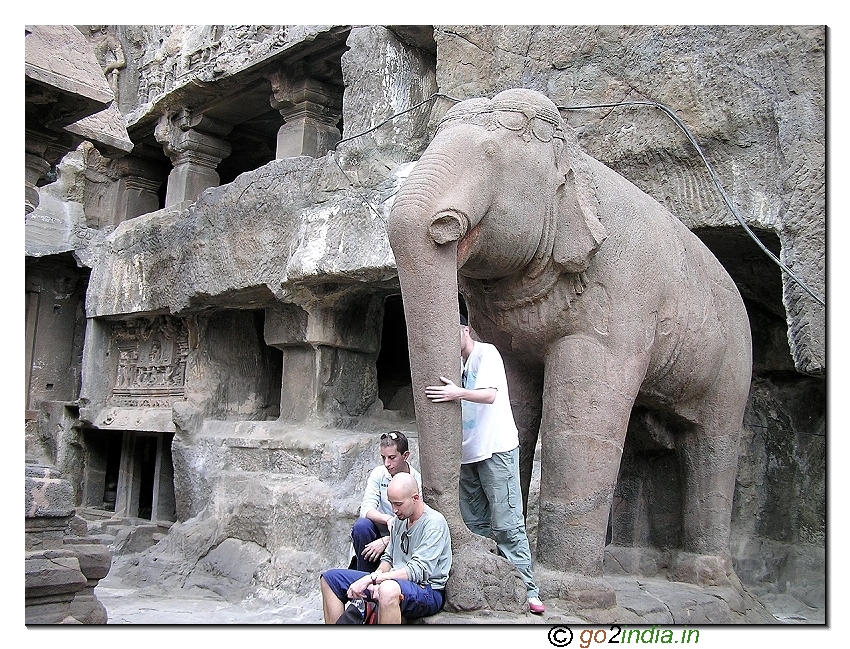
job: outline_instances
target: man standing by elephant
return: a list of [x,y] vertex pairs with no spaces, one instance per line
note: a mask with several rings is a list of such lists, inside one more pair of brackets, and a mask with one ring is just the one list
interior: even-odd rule
[[461,401],[463,417],[463,436],[459,491],[460,509],[464,522],[471,531],[495,540],[501,553],[518,568],[526,584],[530,612],[538,614],[545,612],[545,607],[539,598],[539,590],[533,578],[531,553],[525,527],[519,477],[519,439],[509,400],[507,381],[502,357],[494,345],[473,340],[466,318],[460,316],[461,354],[464,362],[461,387],[441,375],[442,386],[426,386],[426,396],[433,402]]

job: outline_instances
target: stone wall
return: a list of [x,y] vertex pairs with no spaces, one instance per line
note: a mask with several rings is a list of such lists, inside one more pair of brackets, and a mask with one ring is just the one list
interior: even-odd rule
[[[391,428],[416,431],[404,382],[406,342],[396,334],[394,358],[383,358],[386,328],[404,327],[391,317],[399,289],[385,227],[393,196],[453,101],[520,86],[540,90],[553,99],[578,135],[582,147],[667,206],[705,241],[735,279],[750,313],[755,357],[753,385],[741,450],[733,530],[735,568],[748,587],[791,595],[819,607],[825,595],[825,310],[759,251],[727,209],[696,151],[671,119],[653,106],[638,105],[572,110],[574,106],[654,101],[670,106],[693,133],[744,221],[818,296],[825,296],[825,35],[823,27],[416,26],[108,26],[123,52],[125,66],[108,74],[135,147],[119,166],[84,147],[68,156],[27,222],[28,283],[51,283],[65,276],[56,264],[73,265],[75,285],[85,288],[85,309],[62,336],[61,348],[81,360],[62,381],[63,395],[49,404],[42,387],[28,389],[33,411],[27,445],[66,472],[80,505],[88,478],[83,430],[105,434],[172,436],[173,496],[178,524],[131,574],[149,580],[157,564],[167,587],[218,589],[224,598],[244,596],[250,589],[305,592],[314,586],[315,571],[346,561],[346,538],[367,469],[377,459],[375,433]],[[647,435],[636,435],[624,455],[612,524],[613,544],[666,546],[678,535],[678,486],[669,480],[673,457]],[[135,376],[135,391],[121,391],[122,350],[115,333],[132,325],[142,341],[149,325],[165,318],[185,335],[185,365],[178,391],[157,393],[159,371]],[[309,534],[298,521],[312,512],[321,512],[321,524]],[[64,361],[49,360],[31,374],[68,370]],[[95,46],[103,46],[105,32],[83,30]],[[166,374],[170,363],[147,363]],[[230,576],[216,586],[214,574]]]
[[111,553],[107,547],[88,535],[85,521],[75,515],[73,487],[55,467],[36,463],[26,463],[25,475],[25,624],[105,624],[107,620],[106,610],[96,597],[94,590],[100,580],[108,574],[111,564]]

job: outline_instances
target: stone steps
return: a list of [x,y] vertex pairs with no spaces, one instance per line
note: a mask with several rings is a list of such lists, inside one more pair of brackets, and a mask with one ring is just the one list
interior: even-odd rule
[[77,514],[86,521],[88,528],[88,537],[99,543],[109,546],[114,555],[119,555],[142,551],[154,545],[164,538],[171,524],[167,522],[152,522],[146,519],[131,517],[116,518],[109,512],[91,509],[79,509]]

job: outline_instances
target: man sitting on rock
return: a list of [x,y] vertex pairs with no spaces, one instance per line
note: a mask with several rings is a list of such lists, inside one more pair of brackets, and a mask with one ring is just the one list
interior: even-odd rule
[[350,567],[361,571],[372,572],[377,569],[381,555],[385,551],[390,540],[388,523],[393,517],[393,510],[387,498],[387,489],[393,476],[399,473],[409,473],[415,478],[421,494],[421,477],[418,471],[407,463],[410,455],[408,439],[399,430],[381,434],[380,451],[383,463],[372,471],[368,479],[360,509],[360,517],[354,525],[351,534],[355,558]]
[[444,590],[452,563],[450,531],[443,515],[426,505],[422,499],[417,481],[409,473],[398,473],[392,478],[388,490],[388,497],[395,515],[390,526],[390,539],[377,569],[371,573],[348,569],[334,569],[324,572],[320,578],[325,624],[334,624],[344,614],[346,602],[364,599],[376,601],[378,605],[378,624],[400,624],[403,616],[407,619],[420,618],[436,614],[444,606]]

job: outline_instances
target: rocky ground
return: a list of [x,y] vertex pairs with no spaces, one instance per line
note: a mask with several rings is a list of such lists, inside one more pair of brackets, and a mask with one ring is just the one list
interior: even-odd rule
[[[149,589],[141,589],[124,582],[116,574],[121,563],[133,559],[126,556],[116,559],[110,574],[99,582],[95,593],[108,611],[108,624],[152,625],[319,625],[323,622],[320,593],[305,597],[283,597],[279,594],[274,598],[251,597],[235,603],[229,602],[210,593],[210,597],[199,597],[196,590],[193,597],[171,596],[165,597]],[[715,595],[701,596],[691,589],[661,580],[639,580],[628,577],[615,577],[608,580],[617,589],[619,609],[612,616],[611,623],[620,622],[634,625],[667,620],[679,625],[692,618],[694,624],[716,621],[722,623],[717,607],[719,598]],[[576,625],[588,624],[587,620],[567,612],[548,601],[548,611],[542,616],[474,618],[442,614],[440,622],[450,624]],[[761,600],[778,624],[821,625],[825,624],[825,611],[809,608],[791,597],[762,595]]]
[[305,599],[294,604],[281,604],[261,599],[247,599],[237,603],[231,603],[212,596],[205,598],[164,597],[141,591],[110,575],[101,581],[96,589],[97,596],[108,611],[108,624],[180,625],[215,624],[322,624],[322,612],[321,599],[317,590],[316,597]]
[[[161,597],[122,582],[113,572],[100,582],[95,592],[108,611],[108,625],[122,625],[117,641],[141,642],[171,640],[178,642],[212,642],[217,646],[243,638],[253,643],[259,641],[299,643],[291,646],[345,642],[350,639],[351,627],[327,627],[322,625],[321,601],[318,594],[283,603],[255,598],[232,604],[215,597]],[[529,615],[522,619],[481,618],[463,620],[444,615],[442,622],[453,626],[410,626],[391,629],[372,627],[365,633],[384,633],[383,638],[399,639],[406,648],[421,647],[434,648],[434,642],[476,641],[490,648],[515,648],[523,643],[530,647],[566,646],[586,648],[616,640],[614,634],[641,633],[653,627],[617,619],[608,624],[592,626],[547,602],[548,610],[544,616]],[[773,646],[839,646],[843,634],[837,633],[834,624],[824,626],[824,611],[807,610],[800,603],[787,598],[764,597],[763,602],[780,623],[775,625],[739,625],[660,624],[655,627],[658,634],[668,632],[667,641],[679,643],[682,631],[700,631],[695,640],[716,647],[722,642],[733,648],[766,642]],[[63,644],[83,647],[103,640],[102,629],[87,627],[66,635]],[[619,601],[634,600],[638,594],[634,580],[620,579],[617,585]],[[28,630],[43,633],[45,626]],[[659,634],[651,643],[664,641]]]

